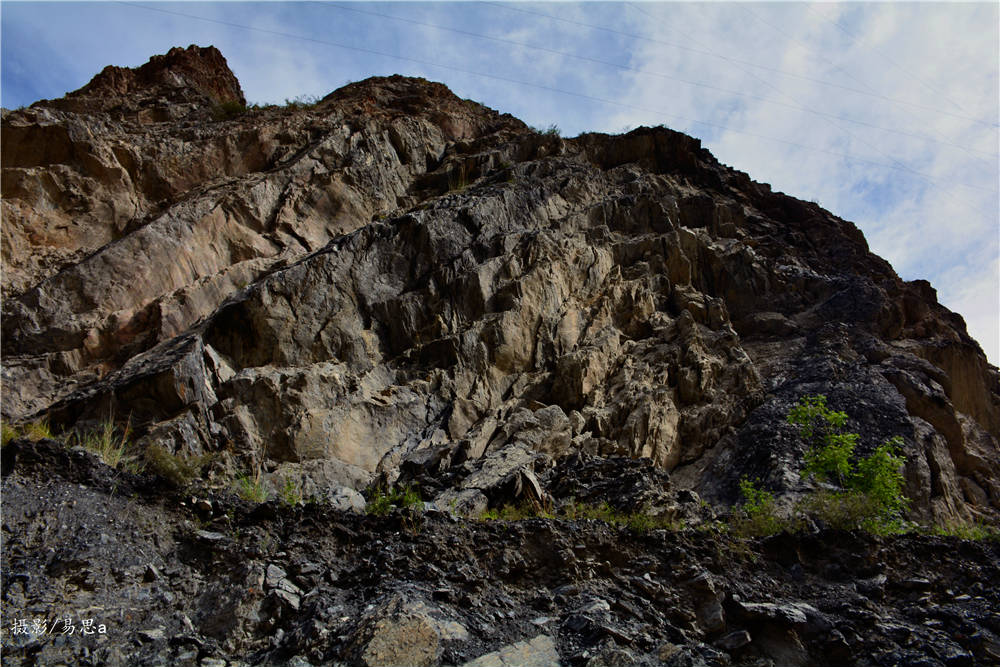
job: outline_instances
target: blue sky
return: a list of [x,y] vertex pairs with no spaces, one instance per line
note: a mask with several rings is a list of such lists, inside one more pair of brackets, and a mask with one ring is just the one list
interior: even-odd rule
[[352,80],[397,73],[442,81],[460,96],[476,100],[537,126],[559,125],[565,137],[588,131],[620,132],[641,125],[663,124],[699,137],[719,159],[784,192],[819,203],[862,228],[873,250],[890,261],[904,279],[929,278],[944,304],[962,314],[993,363],[1000,363],[1000,164],[998,65],[1000,61],[1000,12],[998,3],[407,3],[158,3],[40,3],[2,2],[2,105],[12,108],[81,87],[105,65],[136,66],[174,46],[215,44],[226,57],[251,102],[279,102],[302,95],[321,96]]

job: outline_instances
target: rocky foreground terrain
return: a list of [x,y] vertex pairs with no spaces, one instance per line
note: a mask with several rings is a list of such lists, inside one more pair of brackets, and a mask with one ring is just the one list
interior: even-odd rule
[[[806,444],[784,417],[802,396],[823,394],[859,437],[859,455],[900,435],[910,522],[924,526],[996,525],[1000,511],[1000,375],[926,281],[903,282],[868,246],[856,226],[718,163],[697,140],[662,127],[566,139],[455,96],[441,84],[396,76],[349,84],[316,103],[250,108],[220,52],[194,46],[154,57],[139,69],[108,67],[78,92],[2,113],[3,625],[4,664],[687,665],[1000,665],[998,543],[916,534],[880,537],[809,522],[797,532],[745,540],[727,529],[741,478],[757,479],[786,509],[815,485],[800,475]],[[580,509],[600,507],[648,522],[594,519]],[[420,494],[422,504],[387,498],[393,488]],[[503,514],[509,504],[558,518]]]

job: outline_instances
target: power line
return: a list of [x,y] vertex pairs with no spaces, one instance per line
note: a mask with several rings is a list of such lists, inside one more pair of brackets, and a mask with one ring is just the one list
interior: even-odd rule
[[[857,137],[845,128],[833,126],[852,138],[862,142],[870,149],[887,158],[900,168],[908,171],[926,180],[929,184],[934,185],[940,189],[946,197],[963,205],[975,212],[986,217],[990,215],[980,210],[963,199],[959,199],[953,195],[946,189],[939,186],[934,179],[913,169],[907,167],[897,160],[866,141]],[[744,11],[774,30],[792,40],[798,42],[795,38],[788,35],[784,31],[761,19],[749,10],[744,8]],[[995,194],[997,191],[983,187],[957,183],[963,187],[979,189]],[[768,82],[763,82],[773,89],[778,90]],[[752,73],[742,70],[747,74],[756,78]],[[648,16],[652,16],[645,12],[638,10]],[[832,125],[833,121],[827,120]],[[635,5],[629,5],[636,9]],[[786,94],[791,99],[795,100]]]
[[[857,82],[870,90],[863,90],[751,62],[741,60],[709,51],[693,48],[686,45],[626,32],[603,26],[596,25],[507,4],[485,1],[477,3],[493,6],[510,11],[543,17],[551,20],[588,28],[652,43],[664,45],[719,59],[734,64],[741,64],[790,77],[796,78],[897,104],[915,108],[961,119],[990,127],[1000,127],[1000,124],[907,101],[886,96],[874,91],[863,82]],[[835,68],[840,69],[835,63],[830,64]],[[848,73],[851,78],[857,79]]]
[[874,129],[952,147],[970,153],[977,153],[994,158],[999,157],[997,154],[964,146],[945,140],[903,130],[881,126],[861,120],[813,109],[797,104],[791,104],[753,94],[728,89],[671,75],[621,64],[605,60],[493,36],[363,9],[331,3],[322,3],[318,6],[383,18],[467,36],[539,51],[587,62],[608,66],[624,71],[628,71],[678,82],[688,85],[716,91],[823,117],[831,118],[860,125]]
[[[809,146],[785,140],[736,129],[726,125],[690,118],[660,110],[599,97],[488,73],[475,71],[444,64],[326,40],[280,31],[256,27],[180,12],[128,2],[121,1],[117,4],[255,32],[366,53],[415,63],[471,75],[539,89],[619,107],[642,111],[701,125],[720,129],[813,152],[823,153],[855,162],[890,169],[903,171],[930,178],[907,167],[881,163],[856,156],[823,148]],[[964,187],[987,190],[979,186],[959,184]]]
[[[912,79],[921,84],[936,95],[942,97],[962,112],[966,111],[961,106],[949,97],[942,91],[933,86],[920,77],[912,73],[894,60],[881,49],[874,46],[871,48],[888,62]],[[810,6],[806,6],[808,10],[819,16],[849,37],[853,43],[858,44],[858,37],[849,31],[838,22],[820,13]]]

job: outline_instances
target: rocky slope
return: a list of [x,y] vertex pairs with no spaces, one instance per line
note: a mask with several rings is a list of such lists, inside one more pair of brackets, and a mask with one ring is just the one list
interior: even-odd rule
[[[135,454],[155,446],[184,458],[213,455],[202,488],[223,496],[237,473],[260,473],[275,494],[285,483],[342,510],[364,507],[359,493],[373,484],[415,480],[435,507],[466,515],[522,499],[547,502],[587,493],[588,484],[570,485],[567,465],[582,465],[589,483],[638,491],[624,500],[681,518],[685,497],[731,504],[741,476],[760,477],[768,488],[791,499],[806,488],[798,474],[805,446],[783,417],[801,395],[822,394],[848,414],[865,453],[890,436],[903,436],[912,518],[923,522],[996,520],[1000,507],[1000,375],[925,281],[905,282],[869,250],[858,228],[817,206],[780,194],[715,160],[695,139],[663,128],[641,128],[621,136],[588,134],[572,139],[542,133],[427,81],[394,76],[350,84],[313,105],[245,109],[240,86],[217,50],[192,46],[155,57],[137,70],[109,67],[81,90],[2,115],[3,419],[18,424],[46,417],[58,433],[90,430],[111,419],[130,423]],[[169,595],[224,595],[213,558],[177,536],[187,512],[170,506],[166,496],[148,499],[164,523],[154,551],[205,574]],[[55,529],[25,510],[5,534],[4,568],[14,567],[13,534],[27,569],[37,564]],[[19,475],[32,475],[30,446],[23,443],[5,455],[5,511],[43,501]],[[359,550],[387,544],[423,563],[433,546],[394,541],[360,519],[337,515]],[[474,543],[495,537],[438,517],[430,539]],[[434,661],[456,662],[501,645],[484,634],[455,654],[434,650]],[[267,651],[228,626],[215,635],[232,651]],[[215,537],[207,553],[244,557],[250,541]],[[447,645],[433,612],[394,609],[386,617],[420,618]],[[524,591],[489,613],[526,618]],[[282,517],[262,531],[290,540],[297,523]],[[563,635],[540,630],[563,657],[578,656]],[[554,529],[575,549],[574,527],[532,527],[532,540]],[[360,653],[328,641],[322,650],[356,662]],[[531,640],[524,623],[504,626],[504,638]],[[702,626],[689,639],[716,641],[724,628]],[[143,554],[151,545],[127,540],[118,528],[105,533]],[[649,545],[616,536],[640,560]],[[281,631],[304,632],[298,607]],[[375,596],[396,586],[383,580],[363,594]],[[84,504],[115,503],[96,489]],[[916,546],[939,556],[947,549],[930,542]],[[645,574],[611,567],[612,579]],[[357,620],[364,607],[357,600],[345,615]],[[318,583],[299,578],[296,596]],[[695,552],[711,547],[711,538],[696,538]],[[314,538],[337,541],[337,528]],[[258,526],[252,512],[235,521]],[[903,559],[907,545],[886,547]]]
[[[882,666],[932,667],[1000,664],[1000,543],[911,536],[882,540],[865,534],[829,531],[774,537],[744,544],[705,530],[635,532],[598,521],[465,521],[439,510],[379,518],[334,510],[321,503],[292,508],[273,501],[255,506],[225,497],[209,499],[178,494],[153,477],[119,473],[57,443],[20,440],[4,449],[4,625],[2,639],[5,665],[182,666],[295,665],[520,667],[665,665],[669,667]],[[561,480],[613,501],[621,479],[601,480],[584,460],[563,467]],[[12,634],[10,627],[18,619],[43,621],[44,632]],[[640,475],[629,488],[656,492],[655,475]],[[84,635],[84,620],[92,620],[93,634]],[[698,513],[687,499],[685,513]]]

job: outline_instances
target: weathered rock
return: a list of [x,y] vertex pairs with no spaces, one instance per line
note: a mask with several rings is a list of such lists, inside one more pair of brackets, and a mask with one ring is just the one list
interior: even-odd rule
[[[642,128],[622,137],[584,135],[571,141],[538,136],[516,120],[454,96],[437,84],[397,76],[350,84],[312,108],[240,110],[242,92],[217,50],[176,49],[135,70],[108,68],[79,92],[4,115],[4,382],[3,414],[16,420],[47,410],[62,427],[130,413],[142,443],[192,455],[230,447],[243,467],[281,468],[319,497],[338,487],[360,490],[377,477],[392,482],[407,462],[437,474],[515,444],[555,458],[574,452],[648,458],[712,500],[731,500],[739,476],[761,476],[775,489],[795,491],[800,446],[782,418],[801,394],[825,392],[836,406],[857,406],[850,425],[872,440],[898,434],[906,439],[908,490],[917,517],[962,519],[990,514],[1000,502],[998,378],[954,316],[940,307],[926,282],[904,283],[868,250],[856,228],[816,207],[776,193],[719,164],[692,139],[662,128]],[[536,469],[511,480],[515,498],[545,494]],[[497,501],[474,483],[456,491],[469,509]]]
[[439,621],[430,615],[430,609],[418,602],[407,602],[395,595],[367,614],[349,642],[349,652],[355,663],[366,667],[387,666],[407,666],[422,667],[439,663],[442,641],[468,639],[468,634],[464,627],[453,621]]
[[539,635],[533,639],[515,643],[465,663],[463,667],[558,667],[562,664],[553,639],[547,635]]

